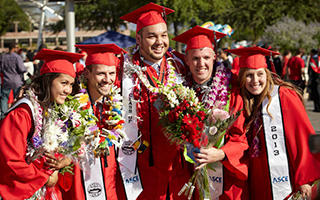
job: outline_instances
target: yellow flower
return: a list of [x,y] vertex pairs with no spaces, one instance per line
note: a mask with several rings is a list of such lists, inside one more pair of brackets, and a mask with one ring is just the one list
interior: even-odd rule
[[118,109],[122,108],[121,107],[121,104],[119,103],[118,103],[114,106]]
[[83,83],[81,83],[81,88],[86,89],[86,85]]
[[88,94],[84,94],[80,96],[79,100],[81,104],[84,104],[88,102],[89,101],[89,97]]
[[122,129],[122,125],[118,124],[114,129]]
[[111,140],[116,140],[117,138],[113,135],[108,135],[108,138]]

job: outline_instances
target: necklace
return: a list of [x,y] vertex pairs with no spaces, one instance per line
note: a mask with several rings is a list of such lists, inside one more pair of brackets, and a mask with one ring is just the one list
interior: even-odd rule
[[41,133],[43,125],[43,111],[38,101],[38,98],[31,89],[30,89],[26,91],[26,96],[31,102],[33,106],[33,108],[34,116],[33,116],[35,128],[34,126],[34,133],[32,137],[32,143],[33,147],[38,148],[42,144]]
[[[140,66],[133,63],[133,58],[132,56],[130,60],[130,55],[125,57],[124,66],[124,73],[129,77],[135,77],[135,74],[149,91],[155,94],[158,94],[159,92],[159,88],[151,85],[147,77],[144,72],[148,71],[147,70],[147,67],[140,67]],[[165,86],[169,86],[169,87],[174,85],[177,79],[176,75],[175,74],[175,68],[171,59],[168,59],[166,65],[167,77],[167,81],[165,85]]]
[[231,71],[226,68],[221,64],[217,66],[215,75],[211,84],[208,88],[204,95],[203,100],[204,104],[207,109],[212,109],[216,108],[221,109],[226,105],[229,98],[228,91],[230,90],[229,85],[231,81]]

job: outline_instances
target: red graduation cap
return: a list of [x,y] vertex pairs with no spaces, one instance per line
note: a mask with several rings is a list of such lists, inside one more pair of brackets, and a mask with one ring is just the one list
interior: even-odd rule
[[187,44],[186,52],[191,49],[198,49],[206,47],[213,49],[213,47],[212,43],[214,43],[215,37],[216,34],[216,40],[222,38],[227,35],[226,34],[201,27],[197,25],[197,26],[194,27],[179,35],[172,39],[172,40],[186,44]]
[[229,52],[240,56],[239,63],[239,67],[242,68],[258,69],[261,68],[267,68],[266,57],[264,56],[279,55],[280,53],[272,51],[259,47],[248,47],[248,48],[228,49],[224,51]]
[[127,53],[127,52],[118,46],[114,44],[89,44],[87,45],[75,45],[75,47],[79,48],[87,53],[86,63],[86,67],[87,66],[94,64],[102,64],[108,66],[116,66],[118,65],[118,61],[119,59],[114,55],[116,54]]
[[75,70],[73,64],[74,63],[83,57],[84,55],[77,53],[73,53],[64,51],[56,50],[52,50],[43,48],[43,49],[34,56],[34,59],[43,60],[45,61],[41,67],[40,72],[41,75],[47,73],[62,73],[67,74],[73,77],[77,77],[76,76]]
[[161,23],[166,23],[165,19],[166,15],[174,12],[174,10],[158,5],[154,3],[151,2],[147,4],[123,16],[120,19],[137,24],[136,32],[139,32],[139,30],[145,27]]

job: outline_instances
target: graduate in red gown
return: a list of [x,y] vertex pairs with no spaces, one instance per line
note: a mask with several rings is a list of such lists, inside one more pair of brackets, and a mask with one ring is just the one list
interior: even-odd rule
[[[102,113],[107,110],[102,107],[102,103],[107,100],[104,96],[108,95],[113,84],[115,85],[117,68],[119,67],[120,61],[115,55],[126,52],[115,44],[95,44],[93,45],[76,45],[77,48],[86,51],[87,55],[86,63],[86,67],[83,72],[86,80],[85,86],[86,86],[94,112],[100,123],[104,120],[104,115]],[[101,155],[101,157],[95,159],[95,162],[100,164],[97,168],[94,166],[84,172],[77,166],[75,166],[73,171],[74,175],[69,176],[69,175],[64,176],[64,180],[72,179],[71,189],[66,192],[63,192],[63,198],[70,200],[98,199],[119,200],[116,188],[116,176],[118,172],[114,145],[109,147],[110,153],[109,155]],[[98,177],[90,177],[90,183],[88,182],[86,177],[89,173],[94,174],[98,174]]]
[[[121,149],[119,153],[119,159],[123,160],[120,164],[124,184],[126,191],[126,197],[123,199],[155,199],[159,200],[170,199],[188,199],[184,196],[178,196],[179,191],[191,176],[192,172],[191,166],[184,159],[182,155],[183,151],[177,146],[169,142],[159,124],[159,112],[157,109],[158,96],[149,91],[146,87],[135,74],[133,67],[138,66],[148,78],[150,84],[157,87],[157,83],[152,79],[155,78],[164,84],[168,79],[168,66],[174,66],[176,74],[179,74],[182,61],[169,51],[169,40],[166,19],[166,15],[175,11],[158,5],[153,3],[150,3],[137,9],[126,15],[121,17],[121,19],[137,24],[136,36],[137,46],[133,51],[126,55],[122,82],[127,84],[122,85],[123,91],[130,91],[124,97],[125,101],[131,101],[128,105],[124,104],[129,110],[134,112],[133,117],[128,115],[126,119],[125,131],[129,137],[128,144],[138,139],[141,144],[139,148],[131,151],[122,151],[130,149],[130,146]],[[124,161],[130,159],[130,164]],[[133,155],[132,159],[129,155]]]
[[[208,102],[209,94],[211,90],[215,90],[214,86],[222,84],[222,77],[230,79],[220,86],[226,90],[216,90],[216,99],[207,107],[214,108],[219,108],[228,111],[231,115],[242,109],[242,100],[235,83],[235,77],[231,77],[231,72],[224,67],[222,63],[216,62],[216,56],[214,49],[215,38],[219,39],[225,36],[225,34],[196,26],[174,38],[172,40],[187,44],[185,60],[190,70],[190,77],[189,86],[195,90],[200,100],[204,103]],[[219,187],[223,188],[219,194],[210,193],[212,198],[223,199],[246,199],[242,192],[248,172],[247,165],[240,160],[243,156],[248,147],[242,124],[245,122],[242,113],[226,134],[224,144],[219,150],[215,147],[207,149],[201,149],[201,153],[194,153],[195,159],[198,163],[198,169],[209,163],[220,162],[223,164],[223,174],[218,176],[223,176],[223,184],[217,185],[215,189]],[[230,82],[232,84],[230,94],[228,90]],[[223,101],[223,106],[220,106]]]
[[[49,191],[55,186],[57,190],[54,193],[57,199],[62,199],[60,192],[56,184],[58,180],[58,170],[72,163],[67,159],[59,160],[54,157],[47,156],[27,164],[27,158],[26,154],[28,146],[37,145],[37,136],[40,134],[45,134],[45,132],[41,132],[43,115],[47,112],[49,105],[53,102],[59,104],[63,104],[67,96],[73,92],[75,79],[75,71],[73,67],[73,63],[80,59],[83,55],[67,52],[50,50],[46,49],[42,49],[35,58],[45,60],[40,72],[42,74],[33,81],[30,87],[33,94],[27,93],[25,97],[19,100],[11,109],[4,119],[0,123],[0,196],[4,199],[12,200],[13,199],[27,199],[31,197],[41,188],[45,185]],[[51,197],[46,198],[51,200]]]
[[249,160],[249,189],[250,199],[257,200],[284,199],[300,190],[303,198],[311,198],[312,185],[314,181],[320,178],[320,164],[315,155],[311,153],[308,144],[309,136],[315,132],[309,120],[305,110],[302,97],[296,88],[291,84],[277,79],[267,68],[265,55],[270,55],[270,51],[259,47],[252,47],[250,48],[228,50],[229,52],[240,55],[240,70],[238,80],[239,85],[244,104],[245,117],[246,117],[245,125],[248,131],[247,135],[249,146],[249,150],[247,157]]

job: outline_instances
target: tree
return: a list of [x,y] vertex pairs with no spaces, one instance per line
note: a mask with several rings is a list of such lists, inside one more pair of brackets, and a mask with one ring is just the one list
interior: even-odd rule
[[[252,39],[254,43],[258,42],[266,27],[275,24],[279,20],[285,16],[291,17],[297,20],[300,20],[306,23],[316,21],[320,22],[320,1],[306,0],[257,0],[253,1],[247,0],[232,0],[232,6],[228,8],[227,13],[222,17],[235,29],[235,33],[232,38],[241,39]],[[241,34],[246,31],[245,35]]]
[[229,23],[233,27],[238,31],[246,30],[250,30],[253,37],[253,41],[256,42],[258,41],[264,30],[267,26],[273,24],[281,15],[281,13],[276,2],[272,2],[264,0],[257,0],[253,1],[243,0],[233,0],[233,4],[232,8],[228,10],[227,14],[225,15],[226,19]]
[[124,21],[118,18],[137,8],[149,2],[145,0],[139,1],[117,0],[118,1],[110,0],[90,0],[89,2],[85,2],[77,3],[75,7],[75,14],[77,26],[81,27],[88,30],[100,29],[101,27],[107,30],[111,30],[116,31],[120,26],[120,25],[124,24]]
[[295,19],[288,17],[284,17],[275,24],[267,27],[263,34],[262,41],[268,44],[275,46],[280,47],[281,50],[290,50],[294,52],[299,48],[304,48],[309,52],[312,48],[316,48],[319,43],[318,39],[320,34],[320,22],[314,22],[307,25],[304,21],[296,21]]
[[1,10],[0,15],[0,37],[5,34],[10,27],[13,23],[15,21],[19,21],[20,25],[19,27],[23,29],[24,30],[29,30],[29,27],[30,23],[27,16],[14,0],[0,0],[0,6]]
[[[215,23],[220,22],[217,19],[225,10],[229,4],[229,0],[196,0],[198,1],[190,0],[173,0],[175,1],[167,0],[158,0],[155,2],[176,11],[168,17],[168,24],[173,24],[173,32],[174,36],[176,36],[188,29],[196,25],[200,25],[207,21],[215,21]],[[176,48],[179,52],[181,49],[180,44],[176,44]]]

